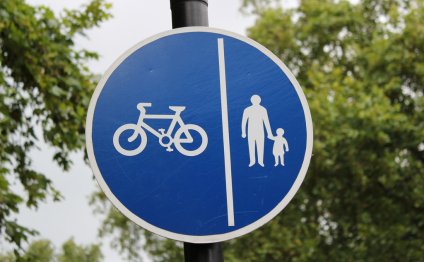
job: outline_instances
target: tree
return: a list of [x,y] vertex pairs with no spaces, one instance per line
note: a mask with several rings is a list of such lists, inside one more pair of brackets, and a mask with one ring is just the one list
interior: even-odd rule
[[[279,7],[278,1],[243,0],[245,10],[256,16],[256,22],[248,31],[249,36],[265,46],[278,56],[293,71],[305,92],[311,109],[314,126],[314,145],[312,161],[304,183],[291,203],[270,223],[248,235],[225,243],[225,261],[422,261],[424,254],[424,159],[424,96],[424,4],[422,0],[362,0],[357,2],[329,0],[303,0],[295,9],[286,9]],[[121,247],[132,252],[132,244],[124,241],[142,233],[114,211],[110,211],[103,228],[109,234],[118,232],[118,243],[125,242]],[[180,244],[145,234],[147,250],[155,254],[155,261],[175,261],[175,254],[181,254]]]
[[62,245],[62,250],[58,256],[58,262],[98,262],[102,260],[103,256],[99,245],[95,245],[83,246],[77,245],[72,238]]
[[47,240],[39,240],[32,242],[22,256],[17,257],[12,253],[0,255],[0,261],[9,262],[78,262],[100,262],[103,257],[99,245],[93,245],[85,246],[76,244],[72,238],[63,244],[60,251],[57,252],[51,242]]
[[[32,169],[28,152],[36,147],[37,142],[42,140],[57,150],[53,160],[66,171],[70,167],[69,152],[84,149],[84,122],[89,101],[95,82],[86,65],[87,60],[97,58],[97,54],[86,50],[78,50],[73,39],[78,35],[83,35],[86,30],[96,26],[110,16],[107,12],[110,6],[101,0],[93,0],[79,10],[66,10],[58,17],[47,7],[32,7],[23,0],[1,0],[0,5],[0,234],[16,248],[20,248],[29,235],[33,235],[35,231],[17,223],[13,218],[19,211],[20,204],[24,204],[31,208],[37,208],[38,204],[49,197],[57,201],[61,198],[60,193],[52,186],[51,182],[46,176]],[[21,184],[24,193],[19,193],[12,189],[11,184]],[[41,132],[35,131],[41,128]]]

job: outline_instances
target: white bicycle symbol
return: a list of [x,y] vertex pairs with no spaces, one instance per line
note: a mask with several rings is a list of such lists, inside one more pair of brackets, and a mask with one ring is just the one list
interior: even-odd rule
[[[145,130],[147,130],[159,139],[159,144],[164,147],[166,147],[168,152],[173,151],[172,144],[182,154],[188,156],[196,156],[202,153],[206,149],[208,142],[208,138],[206,133],[200,126],[192,124],[185,124],[180,116],[181,112],[185,110],[185,106],[169,106],[169,109],[176,113],[172,115],[146,115],[146,108],[153,105],[150,103],[139,103],[136,108],[140,111],[140,115],[137,124],[125,124],[119,127],[115,132],[113,138],[113,143],[116,150],[123,155],[128,156],[134,156],[142,152],[145,148],[147,144],[147,136]],[[128,150],[122,147],[119,141],[121,134],[129,130],[133,131],[133,134],[128,138],[128,142],[134,142],[139,135],[141,138],[140,145],[134,149]],[[162,128],[157,131],[144,122],[144,119],[172,119],[171,123],[167,131]],[[201,145],[195,149],[187,149],[182,146],[184,144],[190,144],[194,142],[193,137],[189,132],[197,132],[201,138]],[[172,133],[177,123],[181,126],[178,129],[172,138]],[[181,138],[182,134],[184,134],[185,138]]]

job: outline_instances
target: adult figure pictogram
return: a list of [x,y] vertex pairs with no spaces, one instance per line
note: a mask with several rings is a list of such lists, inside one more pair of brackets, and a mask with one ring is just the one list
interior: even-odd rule
[[247,134],[248,140],[249,156],[250,160],[249,167],[252,167],[256,162],[255,154],[257,151],[257,159],[260,166],[264,167],[263,157],[264,155],[264,144],[265,140],[264,131],[264,126],[268,137],[273,137],[266,108],[260,105],[261,99],[259,95],[253,95],[251,98],[252,105],[246,108],[243,113],[242,124],[242,137],[246,139],[246,124],[247,126]]

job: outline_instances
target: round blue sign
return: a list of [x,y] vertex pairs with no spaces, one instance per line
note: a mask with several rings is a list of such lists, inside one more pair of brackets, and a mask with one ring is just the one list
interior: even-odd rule
[[297,81],[283,63],[267,49],[252,40],[226,31],[200,27],[191,27],[166,32],[152,37],[136,45],[119,58],[104,75],[95,91],[89,107],[86,130],[87,149],[91,166],[98,182],[105,194],[120,211],[134,222],[148,230],[166,237],[186,242],[203,243],[223,241],[246,234],[266,223],[279,213],[293,197],[303,180],[309,164],[312,148],[312,122],[306,99]]

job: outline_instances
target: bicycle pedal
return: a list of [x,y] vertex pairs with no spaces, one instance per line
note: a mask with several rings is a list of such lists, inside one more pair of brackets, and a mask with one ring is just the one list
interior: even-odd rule
[[170,152],[175,151],[171,148],[167,148],[166,151]]
[[163,135],[165,133],[165,129],[161,128],[157,130]]

